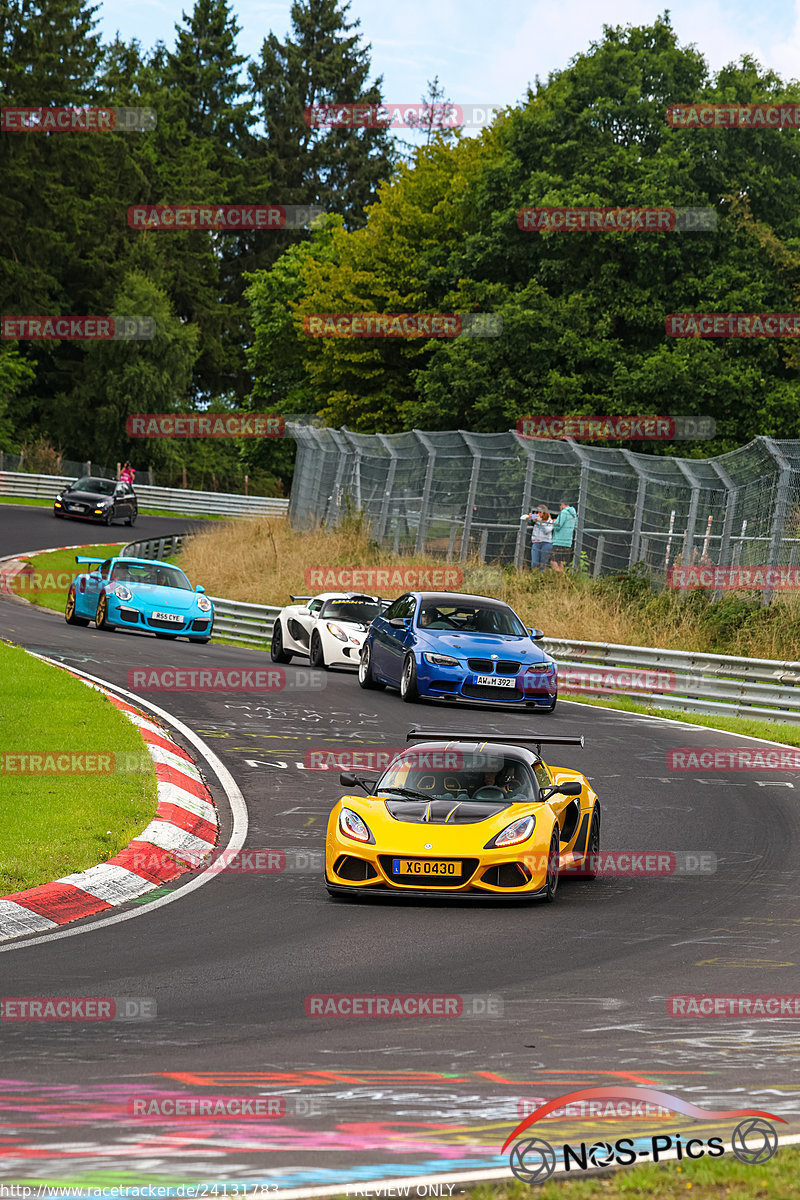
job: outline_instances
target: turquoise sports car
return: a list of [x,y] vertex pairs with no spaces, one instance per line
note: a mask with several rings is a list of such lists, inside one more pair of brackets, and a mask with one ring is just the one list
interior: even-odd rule
[[153,633],[162,638],[186,637],[191,641],[207,643],[211,636],[214,618],[214,606],[200,585],[194,588],[180,567],[160,561],[119,557],[104,559],[76,556],[76,563],[96,564],[93,570],[77,575],[70,585],[65,608],[65,620],[72,625],[86,626],[93,620],[99,630],[127,629]]

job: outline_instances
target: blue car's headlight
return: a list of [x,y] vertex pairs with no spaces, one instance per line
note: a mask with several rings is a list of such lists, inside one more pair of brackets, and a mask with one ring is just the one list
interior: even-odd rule
[[212,605],[210,600],[206,597],[202,595],[198,595],[197,600],[197,606],[200,611],[205,612],[211,611]]
[[122,584],[118,584],[111,589],[111,593],[118,599],[126,602],[132,600],[132,593],[127,587]]
[[451,666],[458,666],[459,662],[456,658],[447,655],[434,653],[424,652],[423,659],[430,664],[434,665]]

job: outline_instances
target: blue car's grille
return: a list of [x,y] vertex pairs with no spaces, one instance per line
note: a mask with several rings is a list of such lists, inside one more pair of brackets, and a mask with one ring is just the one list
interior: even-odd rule
[[480,658],[468,658],[467,662],[470,669],[477,673],[484,674],[495,673],[506,676],[516,675],[520,669],[522,664],[520,662],[511,660],[496,660]]
[[169,629],[175,631],[182,629],[186,623],[182,617],[180,622],[174,621],[167,621],[162,619],[158,619],[151,616],[147,622],[151,627],[162,629]]

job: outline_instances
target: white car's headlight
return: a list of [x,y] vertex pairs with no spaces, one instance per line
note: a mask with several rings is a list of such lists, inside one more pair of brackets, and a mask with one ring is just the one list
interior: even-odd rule
[[459,666],[458,660],[454,657],[442,654],[424,652],[423,657],[429,664],[447,666]]
[[488,843],[488,847],[504,847],[518,844],[528,839],[533,832],[535,825],[535,817],[531,815],[517,820],[510,825]]
[[114,595],[121,601],[130,601],[132,598],[132,592],[123,584],[118,584],[111,589]]
[[343,807],[339,817],[339,826],[342,833],[346,836],[363,843],[368,843],[374,840],[366,824],[360,816],[351,809]]
[[203,612],[207,612],[211,611],[212,605],[210,600],[203,595],[198,595],[197,600],[197,607]]
[[348,641],[348,635],[339,625],[329,622],[326,625],[327,630],[335,637],[339,640],[346,642]]

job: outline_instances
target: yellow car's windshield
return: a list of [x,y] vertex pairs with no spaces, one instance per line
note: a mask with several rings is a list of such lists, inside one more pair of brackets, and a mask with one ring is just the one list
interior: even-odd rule
[[495,802],[499,804],[535,802],[538,797],[532,776],[527,765],[519,760],[492,752],[471,754],[444,749],[438,750],[411,750],[391,764],[381,777],[376,788],[377,795],[412,793],[409,798],[458,799],[462,801]]

